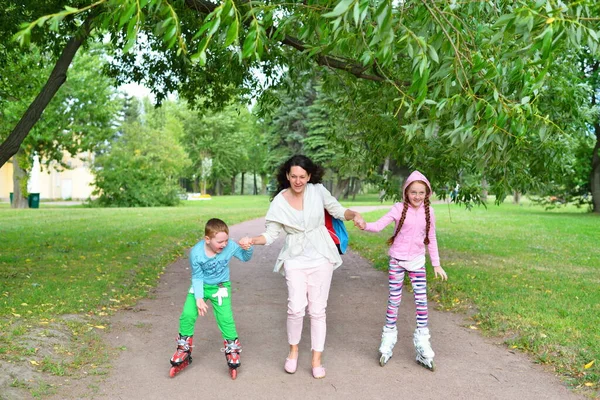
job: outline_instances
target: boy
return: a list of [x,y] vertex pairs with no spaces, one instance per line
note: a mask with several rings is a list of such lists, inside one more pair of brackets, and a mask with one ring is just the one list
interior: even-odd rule
[[187,296],[180,319],[180,324],[177,350],[170,361],[172,365],[169,376],[174,376],[192,362],[191,354],[195,322],[199,315],[204,316],[208,310],[207,300],[212,303],[215,318],[224,340],[224,350],[232,379],[236,379],[237,373],[236,369],[240,366],[239,353],[241,349],[231,308],[229,261],[233,256],[244,262],[252,259],[253,247],[244,250],[236,243],[229,240],[229,229],[225,222],[214,217],[205,224],[205,237],[192,248],[189,258],[192,272],[192,284]]

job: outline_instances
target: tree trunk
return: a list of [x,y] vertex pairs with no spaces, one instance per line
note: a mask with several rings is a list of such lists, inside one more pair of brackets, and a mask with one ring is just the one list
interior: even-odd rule
[[244,191],[245,177],[245,172],[242,172],[241,175],[241,195],[244,195]]
[[518,205],[520,203],[521,193],[517,191],[514,191],[513,202],[513,203]]
[[594,127],[596,139],[596,143],[593,151],[592,160],[592,169],[590,175],[590,185],[592,197],[592,207],[594,213],[600,213],[600,146],[600,123],[596,123]]
[[231,194],[234,195],[235,193],[235,182],[236,178],[235,173],[231,179]]
[[76,53],[86,39],[89,35],[91,28],[91,22],[95,15],[90,15],[84,23],[78,34],[77,34],[68,41],[61,55],[57,61],[46,83],[38,95],[28,108],[8,137],[0,146],[0,167],[4,165],[19,149],[22,143],[38,120],[49,103],[67,79],[67,71]]
[[27,199],[21,189],[21,184],[26,178],[26,172],[19,166],[18,159],[22,156],[23,150],[19,149],[13,158],[13,195],[12,208],[16,208],[21,209],[28,208],[28,203]]
[[355,201],[356,196],[360,190],[361,186],[361,180],[357,178],[354,178],[354,181],[352,191],[352,201]]
[[257,195],[258,194],[257,179],[257,174],[255,173],[253,173],[253,195]]
[[483,176],[481,183],[482,190],[481,193],[481,199],[483,202],[487,202],[488,194],[488,189],[487,180]]
[[[382,172],[382,174],[387,180],[387,171],[389,171],[390,158],[389,156],[385,159]],[[383,190],[381,190],[379,194],[379,199],[381,200],[383,199],[385,195],[385,191]]]
[[344,200],[348,200],[350,192],[351,192],[353,183],[353,178],[350,178],[343,193],[343,198]]
[[266,195],[267,193],[267,189],[268,179],[266,175],[261,175],[261,194]]
[[336,184],[334,188],[332,195],[338,199],[346,193],[346,190],[349,184],[349,179],[339,179]]

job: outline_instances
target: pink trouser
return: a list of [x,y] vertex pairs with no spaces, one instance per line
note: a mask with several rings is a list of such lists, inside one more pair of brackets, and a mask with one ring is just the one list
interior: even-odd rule
[[324,348],[326,333],[326,309],[333,271],[333,265],[328,262],[316,267],[304,269],[291,269],[285,268],[285,273],[288,289],[288,312],[287,324],[288,340],[290,345],[296,345],[300,342],[305,312],[307,305],[311,323],[311,346],[314,351],[322,352]]

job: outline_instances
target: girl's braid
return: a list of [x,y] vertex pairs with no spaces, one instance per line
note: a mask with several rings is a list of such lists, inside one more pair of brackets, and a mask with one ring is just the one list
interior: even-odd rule
[[387,240],[387,244],[391,246],[393,243],[396,236],[398,235],[406,217],[407,212],[408,208],[408,202],[406,199],[403,204],[403,208],[400,220],[399,221],[395,231],[392,237],[391,237]]
[[[426,196],[424,203],[425,210],[426,224],[425,235],[424,244],[427,245],[430,243],[429,237],[428,236],[430,228],[430,205],[429,196]],[[428,194],[429,190],[427,190]]]

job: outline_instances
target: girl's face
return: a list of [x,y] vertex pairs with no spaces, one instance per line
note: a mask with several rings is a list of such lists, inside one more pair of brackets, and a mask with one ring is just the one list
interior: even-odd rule
[[223,249],[227,246],[228,242],[228,234],[225,232],[218,232],[215,236],[211,237],[205,236],[205,241],[207,248],[215,254],[221,253]]
[[302,167],[296,166],[292,166],[287,174],[287,178],[290,184],[290,189],[296,194],[302,194],[306,186],[310,179],[310,175]]
[[409,203],[412,207],[417,208],[421,205],[426,197],[427,193],[427,188],[425,184],[420,182],[413,182],[407,187],[406,192],[408,199]]

